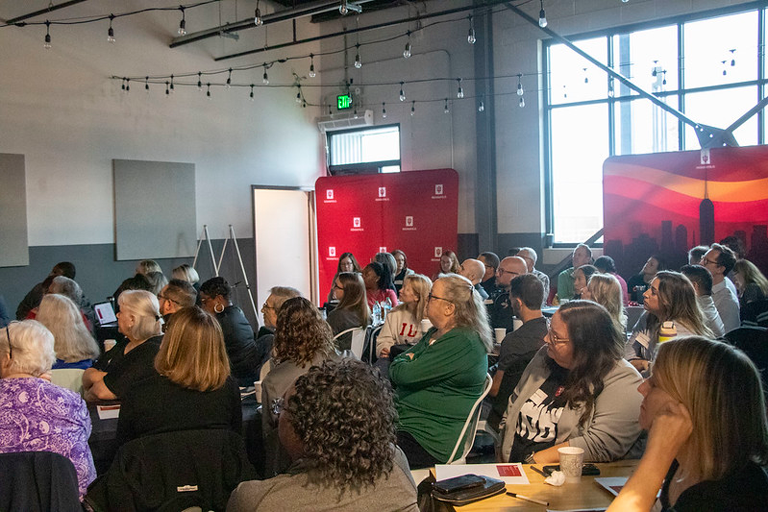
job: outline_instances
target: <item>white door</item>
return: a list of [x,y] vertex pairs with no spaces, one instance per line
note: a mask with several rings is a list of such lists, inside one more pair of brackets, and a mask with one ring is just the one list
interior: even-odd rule
[[[314,192],[305,190],[285,188],[261,188],[254,186],[253,191],[256,269],[255,301],[259,310],[269,294],[269,289],[275,286],[290,286],[299,290],[303,295],[317,305],[317,275],[314,206]],[[263,318],[259,312],[259,320],[263,326]]]

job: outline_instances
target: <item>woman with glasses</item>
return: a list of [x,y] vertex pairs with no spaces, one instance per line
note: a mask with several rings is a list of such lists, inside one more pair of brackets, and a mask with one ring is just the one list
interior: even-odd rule
[[[80,499],[85,495],[87,487],[97,476],[88,442],[91,431],[91,422],[86,405],[77,393],[54,385],[45,378],[56,358],[54,351],[54,336],[41,324],[33,319],[20,322],[13,322],[0,330],[0,414],[0,453],[47,451],[57,453],[71,460],[77,475]],[[17,504],[16,510],[24,510],[24,505]],[[8,482],[0,482],[1,487]]]
[[[330,326],[334,336],[348,329],[358,327],[367,327],[370,322],[371,313],[367,301],[364,281],[359,273],[343,272],[337,276],[333,284],[333,290],[340,303],[328,314],[327,321]],[[344,334],[337,342],[337,348],[342,351],[350,349],[352,337]]]
[[768,423],[766,419],[765,398],[758,369],[744,353],[727,344],[700,337],[688,337],[661,346],[650,377],[638,388],[644,397],[639,420],[642,428],[648,431],[648,440],[645,452],[635,472],[609,508],[610,512],[649,511],[654,505],[660,487],[660,509],[684,512],[714,511],[747,512],[765,510],[768,503],[768,477],[765,468],[768,463]]
[[[342,273],[361,273],[361,268],[354,255],[350,252],[344,252],[340,258],[337,267],[337,271],[332,282],[335,283],[338,276]],[[327,298],[327,302],[332,303],[341,300],[339,297],[335,296],[334,286],[333,284]]]
[[623,357],[624,339],[604,307],[589,301],[573,301],[561,306],[552,318],[545,345],[530,362],[511,396],[501,425],[503,440],[500,454],[504,461],[547,464],[559,461],[558,449],[570,446],[584,449],[584,461],[605,462],[628,457],[640,434],[638,419],[642,397],[637,389],[642,380],[639,374]]
[[412,468],[425,467],[447,462],[473,405],[482,393],[487,372],[487,355],[492,347],[492,335],[482,300],[468,279],[455,274],[448,274],[436,280],[428,296],[427,315],[433,326],[414,347],[396,357],[389,368],[390,378],[396,386],[396,407],[399,415],[398,444],[406,455]]

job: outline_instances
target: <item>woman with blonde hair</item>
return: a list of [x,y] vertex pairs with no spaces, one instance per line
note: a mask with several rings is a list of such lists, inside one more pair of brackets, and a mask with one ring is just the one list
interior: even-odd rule
[[95,362],[93,366],[83,373],[83,384],[87,401],[106,400],[112,400],[125,397],[129,389],[137,382],[154,374],[154,358],[158,351],[162,337],[162,317],[159,310],[159,304],[156,296],[146,290],[129,290],[122,293],[118,300],[120,310],[117,314],[119,330],[127,339],[119,343]]
[[747,304],[754,301],[764,299],[768,297],[768,280],[764,274],[751,261],[744,259],[736,260],[733,270],[735,284],[738,292],[740,307],[743,308]]
[[591,300],[605,307],[612,319],[617,329],[621,332],[626,332],[627,316],[625,312],[622,294],[623,294],[621,286],[617,278],[611,274],[595,273],[589,279],[587,286],[581,294],[581,298],[587,300]]
[[136,438],[163,432],[196,429],[229,429],[240,434],[242,425],[242,417],[239,390],[236,382],[232,379],[221,328],[216,318],[197,307],[186,307],[174,313],[154,361],[155,374],[135,385],[123,400],[118,424],[117,437],[120,444]]
[[54,349],[57,357],[52,369],[86,369],[91,367],[94,359],[98,357],[100,353],[99,347],[84,323],[81,312],[72,300],[62,295],[54,294],[48,294],[43,297],[37,315],[37,320],[49,329],[54,337]]
[[662,324],[671,321],[678,337],[696,335],[714,337],[712,331],[706,326],[704,315],[699,307],[693,285],[687,277],[679,272],[667,271],[660,271],[656,275],[643,295],[644,299],[643,304],[645,311],[638,320],[627,345],[625,357],[641,372],[647,372],[654,358]]
[[172,274],[172,279],[180,279],[188,282],[194,286],[195,284],[199,283],[199,275],[195,268],[185,263],[173,269]]
[[[331,328],[334,336],[348,329],[358,327],[367,327],[370,322],[371,314],[367,301],[365,285],[361,275],[353,272],[341,272],[334,281],[332,290],[339,302],[335,309],[328,314],[327,321]],[[338,341],[340,350],[350,349],[351,337],[345,335]]]
[[492,348],[492,336],[485,307],[479,294],[468,279],[455,274],[447,274],[437,279],[428,295],[426,314],[433,326],[414,347],[396,357],[389,368],[391,381],[397,386],[396,405],[399,417],[398,441],[412,468],[425,467],[448,461],[472,406],[482,394],[487,373],[487,355]]
[[167,279],[162,272],[148,272],[145,276],[151,287],[150,291],[157,296],[161,291],[168,283]]
[[134,273],[139,274],[146,275],[151,272],[163,272],[160,266],[155,260],[143,260],[138,263]]
[[660,489],[661,510],[675,510],[680,512],[708,510],[748,511],[765,510],[768,493],[768,477],[764,468],[768,461],[768,423],[766,419],[765,398],[758,370],[749,358],[740,350],[721,342],[694,336],[661,345],[650,376],[638,388],[644,397],[639,419],[642,428],[649,432],[646,450],[636,470],[612,504],[608,511],[649,511],[653,506]]
[[[410,274],[405,277],[400,294],[400,304],[388,314],[376,342],[376,352],[379,359],[385,361],[389,360],[390,350],[393,345],[413,345],[422,337],[421,321],[426,317],[426,308],[430,291],[433,283],[425,276],[420,274]],[[385,371],[388,364],[379,367]]]

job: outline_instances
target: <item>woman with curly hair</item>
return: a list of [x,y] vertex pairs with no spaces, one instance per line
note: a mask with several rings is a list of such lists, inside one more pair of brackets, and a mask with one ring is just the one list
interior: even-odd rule
[[389,384],[374,368],[355,360],[345,360],[337,362],[325,362],[322,366],[314,367],[297,379],[293,387],[286,393],[285,404],[279,420],[279,439],[294,461],[287,473],[268,480],[243,482],[233,492],[227,507],[228,512],[260,510],[267,512],[333,510],[337,512],[369,510],[384,511],[392,510],[417,512],[416,489],[403,453],[394,445],[396,414],[392,401],[392,392]]
[[603,306],[590,301],[578,300],[562,305],[553,317],[542,348],[528,365],[512,395],[502,422],[502,446],[500,454],[504,461],[549,464],[559,461],[558,449],[570,446],[584,449],[584,461],[607,462],[633,455],[640,432],[638,417],[642,398],[637,389],[642,380],[637,371],[623,358],[624,338]]
[[285,301],[278,312],[271,363],[271,370],[262,383],[262,425],[266,456],[265,465],[266,476],[271,477],[285,470],[291,462],[288,455],[280,446],[277,435],[278,418],[282,407],[284,394],[298,377],[306,373],[310,367],[318,365],[335,354],[330,326],[324,321],[318,309],[308,300],[302,297],[297,297]]
[[428,295],[427,316],[434,327],[426,332],[415,346],[395,358],[389,368],[390,378],[397,387],[396,403],[399,416],[398,441],[412,467],[425,467],[448,461],[472,406],[482,393],[487,373],[487,355],[492,348],[491,331],[483,301],[469,280],[456,274],[449,274],[437,279]]

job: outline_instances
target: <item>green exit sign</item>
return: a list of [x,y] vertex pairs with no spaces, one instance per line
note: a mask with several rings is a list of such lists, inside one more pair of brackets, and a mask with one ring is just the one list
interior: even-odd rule
[[341,95],[337,96],[337,109],[340,110],[348,109],[352,107],[352,99],[351,95],[347,94],[345,95]]

